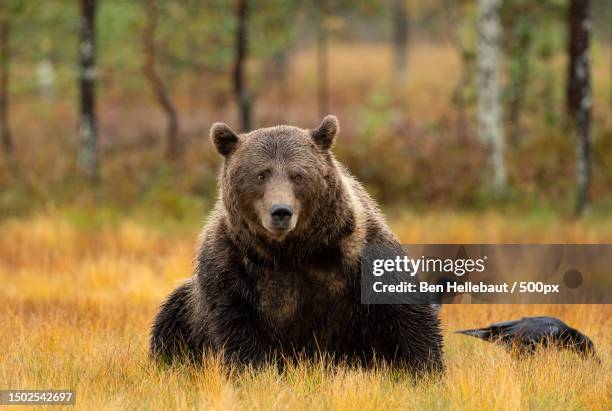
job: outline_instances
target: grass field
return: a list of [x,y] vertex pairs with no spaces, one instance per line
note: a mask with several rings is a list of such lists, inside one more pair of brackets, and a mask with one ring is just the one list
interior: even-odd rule
[[[189,275],[198,223],[174,229],[158,229],[138,218],[120,218],[97,226],[86,226],[57,211],[21,219],[0,221],[0,359],[0,389],[76,389],[78,408],[145,409],[199,408],[210,409],[510,409],[612,409],[612,307],[591,305],[521,306],[471,305],[443,307],[442,316],[446,345],[447,372],[443,379],[413,384],[408,377],[380,369],[371,371],[343,367],[331,368],[323,364],[302,364],[281,374],[272,368],[254,372],[233,372],[211,357],[203,370],[184,367],[161,369],[147,360],[148,327],[158,305],[179,280]],[[504,217],[490,213],[457,215],[438,212],[420,216],[404,214],[393,218],[393,227],[404,242],[547,242],[612,242],[612,217],[594,217],[578,222],[553,217]],[[468,337],[451,334],[455,329],[536,314],[556,315],[593,337],[603,364],[565,353],[542,351],[528,361],[515,361],[502,349]]]

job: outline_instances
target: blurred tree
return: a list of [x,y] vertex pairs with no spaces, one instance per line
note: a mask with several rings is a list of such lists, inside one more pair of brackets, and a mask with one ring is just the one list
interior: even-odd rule
[[392,38],[393,62],[393,75],[394,81],[400,84],[405,83],[407,74],[407,50],[409,35],[409,20],[405,0],[393,0],[391,5],[392,11],[392,26],[393,34]]
[[290,102],[288,78],[289,68],[289,61],[290,59],[288,50],[285,47],[277,51],[270,61],[271,71],[272,71],[271,82],[276,84],[276,86],[278,93],[277,97],[279,113],[283,118],[288,104]]
[[503,129],[501,121],[500,90],[500,40],[501,28],[499,16],[500,6],[500,0],[479,0],[479,39],[478,62],[479,84],[479,117],[481,138],[485,141],[489,148],[489,163],[492,168],[494,188],[498,194],[502,193],[506,190],[507,182],[507,174],[505,158],[505,145]]
[[505,73],[507,80],[503,93],[503,98],[507,122],[509,143],[515,148],[522,138],[525,131],[523,127],[523,114],[530,102],[530,98],[540,90],[540,97],[545,103],[539,103],[535,109],[542,107],[546,115],[547,123],[554,123],[555,106],[552,95],[555,87],[555,72],[551,70],[553,51],[555,44],[551,39],[559,36],[558,30],[564,22],[563,13],[565,6],[560,0],[542,0],[535,2],[528,0],[503,0],[500,14],[502,27],[506,28],[502,34],[502,47],[506,61],[506,68]]
[[[544,0],[540,2],[528,2],[534,7],[535,11],[525,11],[525,14],[531,13],[537,16],[531,20],[532,40],[532,53],[529,71],[528,83],[524,88],[524,109],[532,115],[540,114],[545,126],[555,126],[559,124],[560,116],[563,112],[562,96],[564,91],[563,81],[560,82],[558,68],[555,63],[558,55],[565,53],[565,44],[561,39],[566,27],[566,13],[567,5],[565,0]],[[535,95],[536,100],[529,101],[530,95]],[[520,134],[524,134],[528,129],[523,129]]]
[[0,4],[0,137],[5,154],[11,154],[15,146],[10,126],[9,111],[10,79],[10,71],[12,55],[11,42],[12,29],[22,23],[21,18],[24,17],[27,7],[26,2],[22,0],[3,0]]
[[235,98],[238,104],[240,115],[240,124],[242,132],[248,132],[251,128],[251,115],[252,105],[251,96],[246,83],[246,63],[248,56],[248,33],[249,11],[249,0],[236,0],[236,14],[237,22],[235,36],[235,57],[233,73]]
[[79,49],[80,65],[79,69],[80,87],[80,116],[79,125],[80,143],[78,155],[78,163],[81,170],[88,179],[97,180],[99,176],[98,145],[95,90],[96,80],[96,28],[95,24],[97,0],[80,0],[81,10],[81,15],[79,37]]
[[13,142],[9,122],[9,115],[8,111],[9,101],[9,81],[10,59],[10,33],[11,27],[8,17],[2,16],[0,19],[0,131],[3,147],[7,154],[13,152]]
[[568,62],[567,99],[566,103],[568,112],[576,127],[577,135],[577,151],[576,166],[577,188],[576,215],[582,214],[590,205],[590,199],[589,192],[591,176],[591,118],[592,100],[591,96],[590,51],[589,43],[591,27],[590,14],[590,0],[570,0],[568,19],[569,28],[568,45]]
[[441,7],[444,12],[446,35],[449,41],[456,51],[461,62],[459,78],[453,90],[451,99],[457,114],[456,121],[457,133],[461,140],[466,140],[469,136],[469,130],[470,122],[468,116],[468,107],[474,103],[475,99],[475,55],[474,46],[462,36],[462,23],[471,20],[474,13],[466,8],[473,6],[465,0],[458,1],[454,0],[444,0]]
[[328,31],[327,27],[328,5],[325,0],[318,0],[316,3],[316,9],[317,59],[317,98],[320,118],[329,113],[329,74],[328,51]]
[[297,33],[302,15],[303,5],[298,0],[252,0],[252,14],[250,36],[250,47],[253,56],[264,61],[261,78],[255,77],[252,88],[255,93],[261,90],[268,90],[275,87],[278,107],[274,112],[275,122],[284,122],[284,117],[290,101],[289,84],[289,77],[292,54],[291,49]]
[[593,33],[594,37],[599,36],[603,43],[607,43],[608,51],[608,60],[609,70],[608,70],[609,106],[610,115],[612,116],[612,23],[612,2],[609,0],[593,0],[591,7],[592,12],[591,13],[593,24]]
[[164,17],[159,19],[156,29],[157,51],[159,58],[159,63],[166,71],[178,74],[190,71],[195,75],[208,74],[227,74],[235,59],[236,0],[209,0],[205,2],[198,0],[184,0],[180,1],[156,1],[159,15]]
[[352,13],[374,14],[380,6],[380,2],[373,0],[310,0],[302,3],[302,7],[306,8],[310,13],[315,30],[316,40],[317,101],[319,116],[329,115],[330,107],[329,76],[329,44],[331,29],[334,24],[338,22],[338,19],[334,20],[339,14],[344,13],[348,10]]
[[182,143],[179,136],[179,122],[177,110],[169,95],[167,89],[156,68],[157,62],[156,32],[158,16],[157,8],[154,0],[145,0],[146,21],[143,32],[144,52],[144,57],[143,72],[154,94],[156,99],[166,116],[167,120],[166,141],[165,156],[167,160],[175,160],[182,154],[183,150]]
[[580,87],[577,69],[578,65],[583,57],[583,52],[588,46],[588,38],[585,36],[586,32],[581,26],[586,18],[585,13],[585,1],[570,0],[568,11],[568,67],[566,89],[566,112],[572,119],[579,107],[580,103]]
[[503,27],[507,27],[503,34],[503,45],[506,52],[508,67],[507,71],[509,83],[505,90],[508,101],[507,108],[508,112],[507,116],[509,129],[509,140],[512,145],[517,146],[521,133],[521,116],[525,106],[526,92],[528,86],[531,67],[531,61],[530,50],[532,45],[534,25],[536,16],[534,8],[538,7],[538,3],[527,0],[507,0],[502,2],[501,18]]
[[[49,104],[67,97],[73,100],[75,90],[75,75],[80,75],[75,70],[75,62],[79,59],[80,47],[74,47],[74,41],[78,34],[80,18],[80,9],[78,1],[73,1],[74,7],[67,7],[66,1],[60,0],[47,0],[43,2],[34,2],[23,0],[28,6],[19,22],[18,30],[14,31],[13,37],[15,46],[13,52],[20,63],[32,68],[34,72],[26,71],[28,75],[20,85],[20,91],[36,92],[45,103]],[[97,12],[98,26],[107,27],[100,22]],[[99,52],[99,41],[96,41],[96,47]],[[37,41],[31,41],[34,35]]]

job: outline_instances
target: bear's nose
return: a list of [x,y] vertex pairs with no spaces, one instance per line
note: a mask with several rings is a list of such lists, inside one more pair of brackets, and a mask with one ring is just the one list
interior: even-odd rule
[[278,204],[271,207],[270,212],[271,217],[274,224],[276,228],[285,228],[293,214],[293,210],[290,206],[283,204]]

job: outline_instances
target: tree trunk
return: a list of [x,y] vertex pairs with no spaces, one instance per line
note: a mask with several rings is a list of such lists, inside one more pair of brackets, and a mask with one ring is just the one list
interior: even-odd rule
[[276,53],[274,57],[275,75],[275,81],[277,82],[278,92],[278,98],[279,108],[282,112],[281,116],[283,117],[287,109],[287,105],[290,101],[288,80],[289,64],[289,58],[287,49],[283,48]]
[[580,15],[582,5],[582,1],[569,0],[568,17],[568,65],[566,91],[566,111],[568,118],[573,120],[579,106],[578,88],[576,72],[577,61],[580,57],[580,49],[584,47],[582,43],[583,39],[580,36],[582,31],[581,26],[583,16]]
[[515,23],[514,31],[511,35],[512,44],[510,45],[509,58],[511,59],[510,68],[508,117],[509,131],[509,141],[515,148],[518,144],[522,137],[521,119],[525,103],[526,92],[530,75],[530,62],[529,52],[531,45],[531,34],[529,31],[533,22],[525,16],[520,16]]
[[489,161],[493,174],[493,186],[498,194],[504,193],[507,186],[507,175],[505,159],[505,143],[501,119],[500,88],[500,39],[501,29],[499,17],[500,0],[479,0],[479,48],[478,52],[479,94],[479,112],[480,134],[482,139],[489,147]]
[[409,31],[408,15],[405,4],[405,0],[394,0],[392,6],[393,48],[393,77],[395,82],[401,84],[405,83],[407,74],[407,50]]
[[80,114],[79,129],[80,141],[78,157],[78,164],[80,169],[87,178],[95,181],[99,176],[97,129],[97,123],[95,106],[96,58],[95,24],[96,0],[81,0],[81,15],[79,41],[80,73]]
[[458,80],[453,90],[451,98],[453,105],[456,110],[456,130],[460,141],[466,141],[469,137],[469,125],[467,113],[467,102],[465,96],[465,90],[470,84],[473,72],[473,59],[471,54],[466,52],[462,43],[460,35],[460,7],[455,0],[445,0],[442,5],[444,7],[448,39],[451,44],[456,50],[458,58],[460,62],[460,71]]
[[9,81],[10,59],[10,26],[8,21],[2,20],[0,23],[0,132],[3,146],[5,153],[10,154],[14,148],[9,122]]
[[317,97],[319,112],[319,116],[322,117],[329,114],[329,75],[328,52],[328,35],[325,18],[326,19],[325,0],[319,0],[318,3],[317,28],[317,77],[318,81],[317,88]]
[[235,98],[239,107],[239,111],[241,130],[244,132],[251,130],[251,113],[252,109],[251,100],[251,96],[248,90],[245,79],[246,63],[248,56],[248,25],[249,9],[248,0],[237,0],[236,10],[237,20],[237,24],[235,50],[236,54],[233,74]]
[[37,63],[36,69],[36,73],[40,97],[45,100],[52,101],[54,97],[55,93],[54,89],[55,81],[55,70],[52,61],[47,57],[46,57]]
[[180,157],[183,152],[183,148],[179,136],[179,121],[177,111],[156,68],[157,52],[155,39],[157,23],[157,12],[155,0],[145,0],[146,21],[143,34],[144,48],[144,59],[143,72],[155,96],[155,98],[166,116],[167,120],[165,158],[168,160],[175,160]]
[[567,105],[568,113],[575,123],[577,134],[576,167],[577,189],[576,214],[580,215],[589,207],[590,201],[589,193],[591,174],[591,110],[592,106],[590,68],[590,54],[589,41],[591,26],[589,14],[590,0],[571,0],[569,10],[569,64],[567,94]]

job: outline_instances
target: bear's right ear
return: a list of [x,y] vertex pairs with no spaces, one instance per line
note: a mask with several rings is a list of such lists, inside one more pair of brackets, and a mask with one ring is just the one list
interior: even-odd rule
[[238,136],[229,126],[224,123],[216,123],[212,125],[210,132],[210,137],[216,149],[222,156],[226,157],[232,153],[236,148],[238,144],[239,140]]

